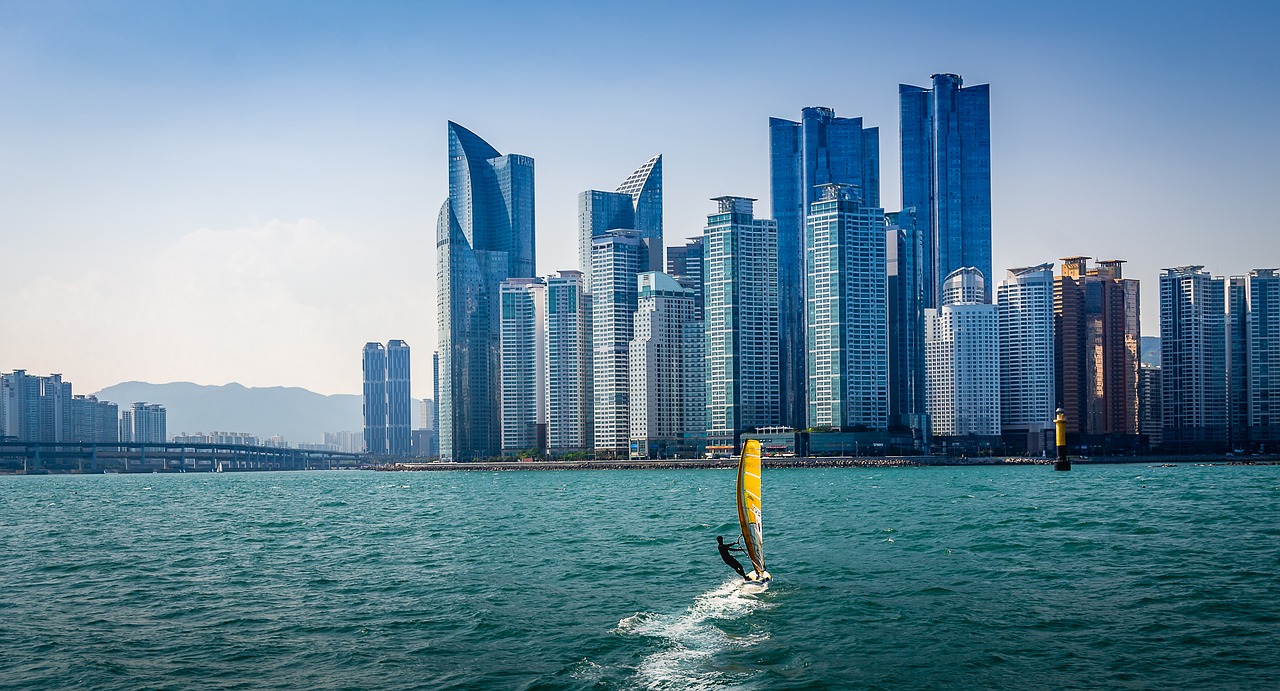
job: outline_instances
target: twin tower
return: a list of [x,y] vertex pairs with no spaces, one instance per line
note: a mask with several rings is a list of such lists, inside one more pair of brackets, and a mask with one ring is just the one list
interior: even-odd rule
[[[497,455],[502,447],[500,287],[504,280],[535,277],[534,168],[531,157],[500,153],[470,131],[449,122],[449,196],[439,212],[437,232],[439,343],[442,358],[439,401],[440,457],[458,460]],[[902,212],[889,215],[908,242],[895,248],[893,264],[914,267],[897,291],[910,297],[873,315],[892,332],[895,306],[907,311],[902,328],[917,330],[921,310],[937,306],[943,279],[959,267],[974,267],[991,279],[990,119],[988,85],[965,87],[957,74],[935,74],[930,87],[899,86],[902,172]],[[779,404],[775,423],[801,429],[810,416],[806,300],[806,224],[816,205],[835,197],[851,197],[887,231],[880,198],[879,129],[863,127],[862,118],[839,118],[830,108],[805,108],[799,121],[770,118],[771,209],[777,226]],[[596,229],[632,228],[647,257],[647,270],[661,271],[663,254],[661,156],[646,162],[614,192],[587,191],[580,198],[579,260],[586,272]],[[920,351],[921,338],[877,338],[886,360],[909,365],[884,364],[885,379],[923,377],[923,352],[887,353],[891,342]],[[923,398],[897,396],[888,405],[888,424],[899,424],[922,412]],[[919,384],[886,381],[887,388],[923,390]],[[885,256],[885,233],[880,234],[880,257]],[[584,275],[586,292],[595,290]]]

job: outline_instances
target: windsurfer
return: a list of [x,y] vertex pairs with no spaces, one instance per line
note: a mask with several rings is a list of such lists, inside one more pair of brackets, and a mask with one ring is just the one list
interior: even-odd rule
[[732,552],[744,553],[746,551],[739,547],[735,547],[737,542],[725,544],[722,536],[717,536],[718,549],[722,560],[732,568],[747,581],[748,579],[743,567],[737,559],[732,556]]

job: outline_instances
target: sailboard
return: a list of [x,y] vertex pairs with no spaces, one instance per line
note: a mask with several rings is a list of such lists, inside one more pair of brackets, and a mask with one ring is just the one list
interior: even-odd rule
[[754,569],[747,577],[748,582],[771,582],[771,576],[765,568],[763,544],[761,486],[761,448],[759,440],[749,439],[744,442],[737,472],[737,506],[743,544]]

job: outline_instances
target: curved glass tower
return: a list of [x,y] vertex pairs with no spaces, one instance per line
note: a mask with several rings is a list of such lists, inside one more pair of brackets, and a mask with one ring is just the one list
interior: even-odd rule
[[439,212],[437,234],[439,346],[443,357],[439,401],[441,458],[459,460],[498,455],[501,449],[500,392],[500,284],[509,278],[534,276],[534,159],[516,154],[502,155],[478,136],[455,123],[449,121],[449,196]]

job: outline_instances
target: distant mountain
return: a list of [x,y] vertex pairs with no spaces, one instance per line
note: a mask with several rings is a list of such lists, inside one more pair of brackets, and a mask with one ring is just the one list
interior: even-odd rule
[[1157,336],[1142,336],[1140,348],[1140,360],[1142,364],[1160,366],[1161,362],[1161,339]]
[[[246,432],[265,439],[278,434],[291,444],[322,442],[324,432],[345,431],[360,432],[363,428],[362,396],[349,394],[325,395],[294,387],[249,388],[236,383],[219,386],[207,386],[184,382],[157,384],[141,382],[126,382],[103,389],[95,394],[99,399],[115,402],[123,409],[138,401],[163,404],[166,408],[168,434],[221,431],[226,432]],[[418,427],[420,403],[415,399],[411,418]]]

